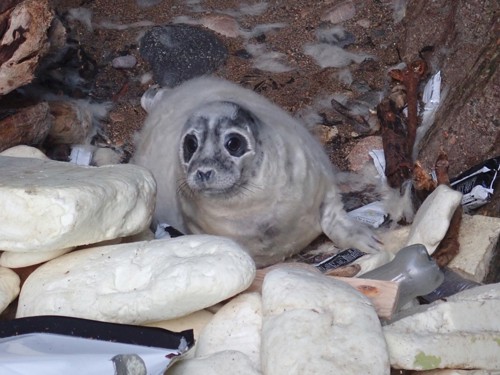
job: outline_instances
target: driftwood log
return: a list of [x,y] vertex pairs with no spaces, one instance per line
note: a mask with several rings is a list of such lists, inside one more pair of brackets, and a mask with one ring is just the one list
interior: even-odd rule
[[26,0],[22,1],[8,0],[2,0],[0,6],[0,97],[32,81],[39,60],[49,50],[48,31],[53,19],[53,13],[49,7],[48,0]]
[[45,140],[50,130],[52,122],[49,106],[46,102],[42,102],[35,105],[18,109],[13,109],[5,111],[0,111],[0,152],[11,147],[22,144],[27,145],[39,145]]

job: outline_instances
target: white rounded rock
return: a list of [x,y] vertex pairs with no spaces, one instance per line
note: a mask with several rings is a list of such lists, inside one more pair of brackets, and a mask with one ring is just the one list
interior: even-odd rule
[[462,291],[446,298],[446,301],[439,300],[427,305],[421,305],[405,311],[391,324],[384,326],[383,330],[389,349],[392,367],[397,369],[422,370],[453,368],[463,368],[500,371],[500,320],[498,316],[500,309],[500,283],[484,285]]
[[41,266],[30,275],[24,284],[20,295],[17,317],[40,315],[64,315],[112,322],[138,324],[177,318],[205,308],[228,298],[246,289],[252,282],[255,275],[255,264],[248,254],[235,242],[226,238],[206,235],[193,235],[170,239],[121,244],[80,250],[55,259]]
[[406,246],[417,244],[423,244],[426,248],[431,256],[447,232],[452,217],[456,209],[461,203],[462,197],[462,193],[456,191],[445,185],[439,185],[424,201],[418,210],[414,218],[407,241]]
[[270,271],[264,280],[262,295],[264,320],[263,321],[261,355],[263,373],[267,375],[342,374],[386,375],[390,372],[388,352],[379,319],[370,301],[350,285],[326,276],[305,270],[284,268]]
[[214,314],[206,310],[199,310],[188,315],[174,319],[160,321],[158,322],[147,323],[146,326],[162,328],[170,331],[177,332],[181,332],[185,330],[192,329],[195,342],[197,345],[200,333],[203,329],[213,318]]
[[71,247],[71,248],[49,251],[33,252],[16,252],[4,251],[0,256],[0,266],[11,268],[25,267],[42,263],[51,260],[67,253],[73,250],[75,248]]
[[168,375],[224,375],[228,374],[235,375],[261,375],[261,372],[254,368],[250,359],[243,353],[236,351],[222,351],[209,356],[183,360],[176,363],[167,372]]
[[18,296],[20,289],[20,280],[19,276],[15,272],[8,268],[0,267],[0,313],[4,311],[13,300]]
[[0,155],[5,156],[17,157],[34,158],[44,160],[50,159],[40,150],[34,147],[23,145],[18,145],[7,149],[1,152]]
[[0,249],[8,251],[29,252],[61,250],[65,248],[93,243],[135,234],[147,228],[150,222],[155,203],[156,183],[150,172],[144,168],[129,164],[100,167],[89,167],[77,166],[69,163],[31,158],[0,156]]
[[221,351],[232,350],[240,351],[248,356],[256,368],[260,368],[260,352],[262,320],[262,303],[260,293],[245,293],[236,297],[223,306],[201,332],[196,348],[196,357],[207,356]]

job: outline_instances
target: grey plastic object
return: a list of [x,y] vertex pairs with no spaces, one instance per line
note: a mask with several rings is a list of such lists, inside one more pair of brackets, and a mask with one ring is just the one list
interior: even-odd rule
[[444,279],[444,275],[436,263],[429,255],[425,247],[420,244],[416,244],[404,248],[400,250],[392,261],[378,268],[361,275],[360,278],[390,281],[398,282],[399,286],[399,298],[397,303],[396,310],[403,306],[416,297],[428,294],[440,286]]

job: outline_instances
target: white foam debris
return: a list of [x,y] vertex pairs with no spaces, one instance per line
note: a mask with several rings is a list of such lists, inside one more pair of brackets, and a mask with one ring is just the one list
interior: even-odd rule
[[294,69],[282,62],[285,59],[286,55],[282,53],[274,51],[268,51],[264,45],[260,44],[247,44],[246,49],[253,57],[253,63],[254,67],[261,70],[279,73],[289,71]]
[[355,53],[347,51],[340,47],[331,45],[326,43],[320,43],[316,44],[306,44],[304,47],[304,53],[314,58],[316,62],[320,67],[325,68],[329,67],[342,68],[347,66],[354,62],[355,63],[360,63],[367,59],[371,59],[375,58],[371,55],[363,53]]

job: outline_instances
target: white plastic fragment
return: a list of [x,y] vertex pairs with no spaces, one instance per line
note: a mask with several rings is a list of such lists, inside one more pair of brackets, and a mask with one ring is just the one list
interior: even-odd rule
[[348,212],[348,215],[357,220],[373,227],[377,228],[384,223],[388,215],[384,206],[384,203],[380,201],[375,201]]
[[13,300],[19,295],[20,287],[20,280],[19,276],[15,272],[8,268],[0,267],[0,313],[4,311]]
[[312,374],[316,375],[342,373],[384,375],[389,373],[389,361],[387,349],[378,317],[370,301],[350,285],[317,273],[301,269],[279,268],[268,273],[264,280],[262,294],[264,321],[263,320],[261,355],[263,373],[267,375],[277,375]]
[[89,145],[74,145],[71,150],[70,157],[70,162],[71,162],[77,165],[87,166],[90,165],[93,157],[93,147]]
[[42,265],[31,274],[24,284],[20,295],[17,317],[40,315],[64,315],[111,322],[139,324],[176,318],[184,316],[222,301],[246,289],[252,282],[255,275],[255,265],[250,256],[235,242],[226,238],[206,235],[190,235],[173,239],[138,242],[92,248],[67,254]]
[[425,200],[420,207],[417,212],[414,219],[407,242],[407,246],[414,244],[423,244],[431,256],[447,232],[451,219],[456,209],[461,203],[462,194],[452,189],[445,185],[439,185]]
[[376,149],[378,150],[373,150],[369,151],[369,154],[373,160],[374,164],[379,176],[384,180],[386,179],[385,173],[385,169],[386,165],[385,158],[384,150],[382,150]]
[[404,317],[383,328],[385,337],[389,348],[392,366],[401,369],[427,370],[439,368],[456,368],[467,369],[500,370],[500,319],[498,315],[500,308],[500,284],[490,284],[466,290],[447,298],[447,302],[437,301],[429,305],[423,305],[406,311]]
[[58,161],[0,156],[0,250],[25,252],[52,251],[136,234],[147,228],[152,216],[155,200],[156,184],[150,172],[141,167],[129,164],[99,167],[84,167]]

